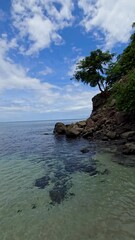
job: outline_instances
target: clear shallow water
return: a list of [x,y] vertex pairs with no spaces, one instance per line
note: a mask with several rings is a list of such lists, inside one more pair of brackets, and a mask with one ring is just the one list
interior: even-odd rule
[[[92,143],[82,139],[74,140],[67,140],[63,137],[54,137],[52,133],[55,122],[21,122],[19,123],[1,123],[0,126],[0,240],[65,240],[113,240],[131,240],[135,239],[135,175],[135,168],[127,168],[110,161],[115,157],[111,152],[103,151],[98,152],[99,147]],[[79,150],[85,147],[89,147],[90,152],[83,154]]]

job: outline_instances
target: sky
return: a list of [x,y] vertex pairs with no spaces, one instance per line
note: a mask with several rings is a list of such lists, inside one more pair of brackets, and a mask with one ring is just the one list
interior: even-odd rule
[[99,48],[117,53],[121,53],[123,49],[128,43],[132,30],[132,24],[135,20],[135,0],[38,0],[0,0],[0,121],[20,121],[43,120],[66,119],[84,119],[90,116],[92,105],[92,97],[98,93],[98,89],[87,86],[77,82],[71,79],[75,70],[76,63],[84,57],[89,55],[90,52]]

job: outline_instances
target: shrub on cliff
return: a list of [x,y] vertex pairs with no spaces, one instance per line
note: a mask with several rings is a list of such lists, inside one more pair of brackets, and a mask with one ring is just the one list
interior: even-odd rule
[[115,83],[112,89],[112,94],[116,99],[116,105],[119,110],[130,112],[135,112],[135,69],[130,72],[118,82]]
[[111,85],[115,82],[119,80],[121,77],[125,76],[128,72],[134,68],[135,68],[135,33],[133,33],[130,38],[130,42],[128,46],[125,49],[122,54],[117,57],[117,61],[115,63],[111,63],[107,71],[107,80]]

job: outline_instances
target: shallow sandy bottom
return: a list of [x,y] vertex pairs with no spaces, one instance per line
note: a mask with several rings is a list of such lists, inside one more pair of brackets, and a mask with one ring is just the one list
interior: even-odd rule
[[[68,174],[68,180],[64,183],[68,185],[68,190],[64,198],[59,204],[51,201],[49,193],[55,184],[55,174],[58,169],[58,164],[63,169],[64,164],[62,161],[57,164],[56,160],[49,159],[53,165],[47,165],[43,162],[33,161],[37,157],[32,155],[24,161],[16,155],[11,158],[3,158],[0,162],[0,167],[1,171],[0,178],[0,239],[3,240],[89,240],[131,240],[135,239],[135,230],[134,226],[135,220],[135,189],[134,185],[135,181],[135,169],[121,166],[109,160],[114,156],[110,153],[99,153],[93,157],[93,161],[96,162],[96,169],[98,173],[91,176],[89,173],[77,171]],[[35,180],[45,176],[48,172],[51,180],[45,188],[41,189],[35,186]],[[50,172],[48,166],[51,166]]]

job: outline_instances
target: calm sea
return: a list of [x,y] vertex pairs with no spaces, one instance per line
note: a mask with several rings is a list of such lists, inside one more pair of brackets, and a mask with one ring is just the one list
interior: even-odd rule
[[[101,148],[96,143],[81,139],[72,140],[67,139],[63,136],[56,137],[52,134],[55,122],[49,121],[43,121],[41,122],[30,122],[0,123],[0,240],[135,240],[135,169],[130,167],[126,167],[119,165],[113,161],[115,157],[110,145],[110,150]],[[80,150],[87,147],[90,151],[84,154]]]

